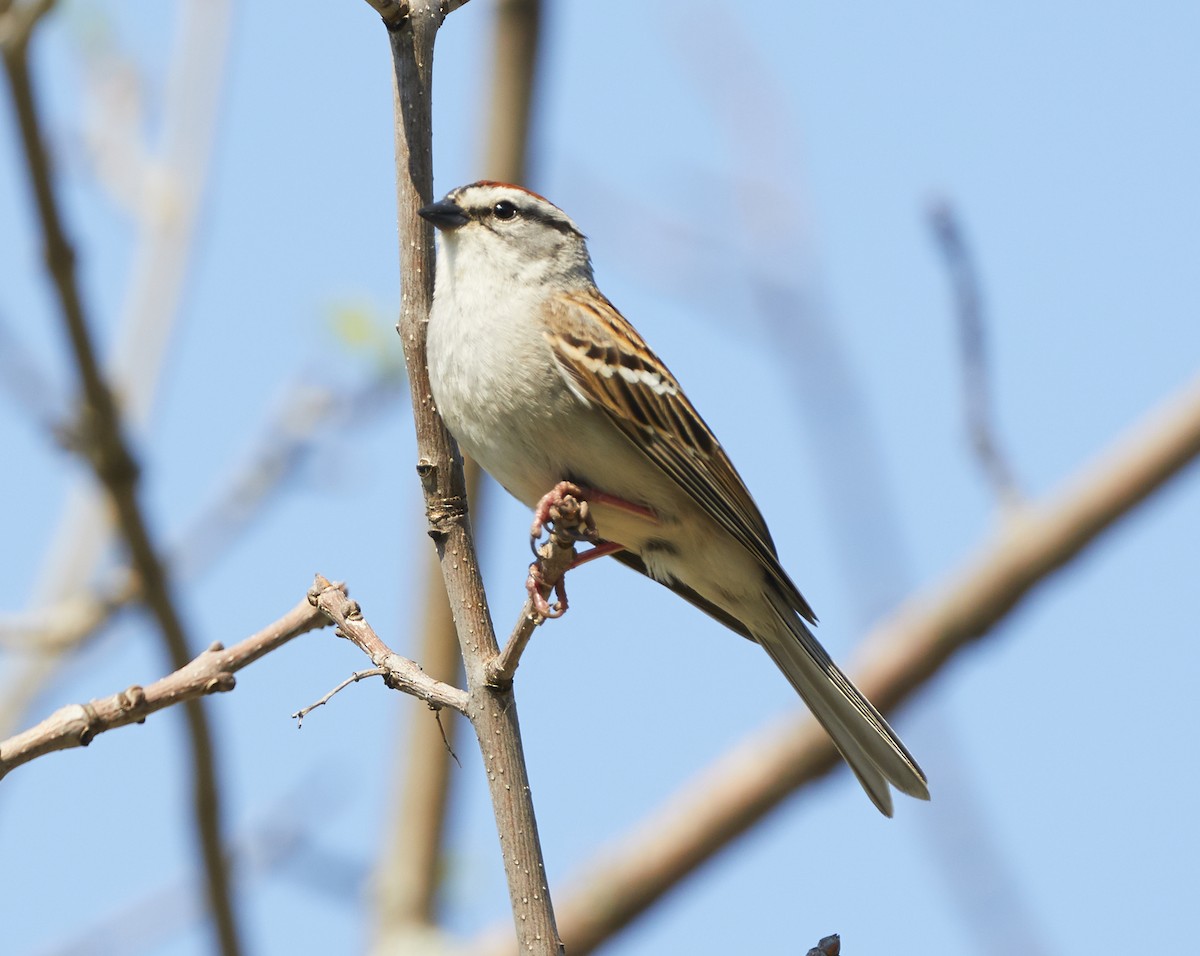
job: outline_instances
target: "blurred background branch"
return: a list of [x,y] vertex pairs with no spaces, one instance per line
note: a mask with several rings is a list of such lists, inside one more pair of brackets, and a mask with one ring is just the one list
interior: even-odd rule
[[979,276],[957,212],[947,199],[938,199],[929,206],[929,223],[938,249],[944,260],[954,297],[954,308],[961,359],[963,398],[966,429],[978,463],[995,496],[1002,506],[1013,507],[1020,504],[1020,493],[1010,465],[1002,451],[997,435],[992,396],[993,385],[988,352],[988,335]]
[[[4,46],[4,63],[18,123],[30,183],[43,236],[46,269],[56,291],[81,390],[78,428],[82,449],[108,499],[142,589],[144,605],[157,622],[169,663],[176,670],[184,669],[191,657],[189,642],[171,591],[171,584],[145,517],[137,488],[139,467],[130,450],[121,418],[100,366],[74,269],[76,254],[65,232],[54,188],[24,42]],[[188,699],[183,706],[191,751],[194,825],[206,873],[206,889],[218,944],[223,956],[237,956],[241,947],[221,841],[220,800],[212,735],[200,699]]]

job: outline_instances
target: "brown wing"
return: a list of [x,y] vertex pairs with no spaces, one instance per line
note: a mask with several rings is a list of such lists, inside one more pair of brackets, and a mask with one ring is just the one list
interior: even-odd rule
[[603,409],[623,433],[633,441],[705,511],[761,562],[794,609],[811,623],[816,620],[808,604],[782,568],[767,526],[751,495],[715,436],[684,394],[676,380],[614,306],[596,292],[597,298],[567,293],[552,300],[548,339],[554,354],[568,380],[589,401]]

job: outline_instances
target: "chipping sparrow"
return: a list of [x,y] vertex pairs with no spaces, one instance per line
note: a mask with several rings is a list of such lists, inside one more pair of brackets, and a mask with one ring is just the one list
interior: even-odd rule
[[483,181],[459,188],[419,212],[439,230],[435,293],[428,328],[428,362],[433,398],[444,421],[463,449],[519,500],[534,508],[559,482],[570,481],[594,492],[589,505],[600,540],[619,547],[616,558],[667,586],[738,633],[760,644],[811,708],[881,813],[893,813],[889,782],[904,793],[928,800],[926,777],[883,718],[832,661],[805,624],[816,622],[810,607],[781,566],[765,521],[724,451],[664,364],[596,286],[584,236],[568,216],[541,196],[512,185]]

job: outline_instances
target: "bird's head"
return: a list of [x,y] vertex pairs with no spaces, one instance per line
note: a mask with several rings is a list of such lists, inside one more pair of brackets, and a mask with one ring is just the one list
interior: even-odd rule
[[525,282],[592,282],[592,271],[584,236],[577,226],[563,211],[540,195],[518,186],[490,181],[480,181],[451,190],[444,199],[419,209],[419,214],[437,228],[439,235],[439,252],[452,276],[463,270],[495,270],[505,277]]

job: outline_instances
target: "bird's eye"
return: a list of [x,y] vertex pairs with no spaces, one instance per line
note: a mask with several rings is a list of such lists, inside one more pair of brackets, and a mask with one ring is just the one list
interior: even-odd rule
[[517,208],[514,203],[507,200],[502,200],[494,205],[492,211],[495,217],[500,220],[505,221],[512,220],[517,214]]

